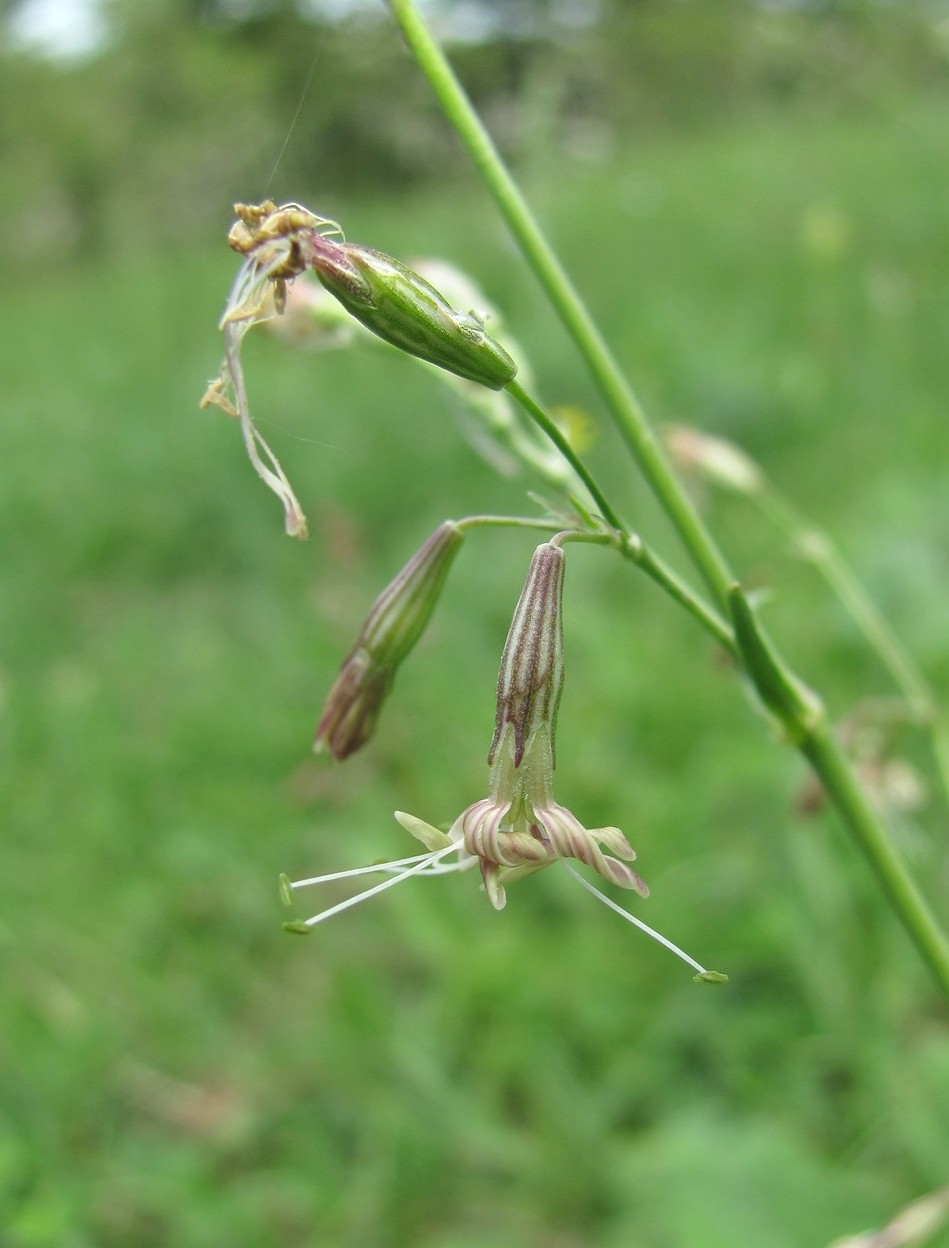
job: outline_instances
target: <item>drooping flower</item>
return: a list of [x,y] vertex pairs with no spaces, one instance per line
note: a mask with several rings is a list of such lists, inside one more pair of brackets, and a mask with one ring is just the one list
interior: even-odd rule
[[486,330],[483,319],[474,311],[459,311],[429,282],[401,262],[371,248],[343,240],[339,225],[296,204],[281,205],[266,201],[258,205],[235,204],[236,220],[227,238],[230,246],[244,257],[220,324],[225,337],[225,358],[218,377],[210,383],[199,406],[216,406],[239,419],[247,453],[254,470],[282,502],[287,534],[306,537],[306,517],[278,460],[252,421],[240,361],[241,341],[251,326],[286,310],[289,282],[310,270],[345,310],[370,331],[392,345],[453,374],[495,391],[510,383],[518,370],[514,360]]
[[486,331],[483,316],[473,309],[466,312],[456,309],[432,283],[400,261],[373,248],[344,240],[338,225],[293,203],[279,207],[268,201],[258,205],[235,204],[238,219],[228,235],[229,246],[242,255],[262,287],[252,298],[247,291],[239,306],[230,307],[225,319],[259,319],[260,305],[269,287],[277,314],[285,308],[288,282],[309,270],[354,318],[391,345],[494,390],[501,388],[515,377],[518,368],[508,353]]
[[[486,893],[497,910],[505,906],[505,883],[568,857],[584,862],[612,883],[648,896],[648,888],[629,864],[637,856],[620,830],[614,827],[586,829],[571,811],[556,802],[553,791],[556,722],[563,685],[562,593],[565,556],[560,546],[547,541],[536,548],[502,656],[498,680],[495,731],[488,757],[490,768],[489,796],[470,805],[457,819],[448,835],[449,842],[460,840],[465,853],[479,860]],[[400,820],[417,836],[420,822]]]
[[290,931],[307,932],[320,922],[413,876],[432,876],[467,870],[478,863],[488,898],[497,910],[505,906],[507,884],[562,860],[586,890],[690,964],[697,972],[696,979],[719,984],[728,978],[704,968],[681,949],[611,900],[576,872],[567,861],[574,859],[586,864],[611,883],[646,898],[649,889],[629,863],[637,856],[621,831],[614,827],[587,829],[570,810],[556,802],[552,787],[555,732],[563,681],[562,597],[564,554],[555,539],[536,548],[505,644],[498,679],[495,733],[489,752],[490,780],[488,796],[471,804],[458,816],[447,833],[413,815],[396,811],[398,823],[425,846],[427,852],[395,861],[292,882],[282,876],[283,899],[290,903],[295,889],[378,872],[390,878],[305,920],[286,925]]
[[285,531],[289,536],[307,537],[306,516],[279,461],[255,425],[250,410],[240,357],[243,339],[251,327],[285,310],[288,282],[301,271],[294,232],[302,229],[340,233],[338,225],[294,205],[277,206],[268,202],[258,206],[234,205],[238,218],[229,235],[229,245],[244,256],[230,292],[220,324],[225,344],[225,356],[218,376],[210,382],[199,405],[203,409],[214,405],[239,421],[247,456],[255,472],[279,499],[284,511]]
[[[526,468],[548,486],[569,497],[583,497],[585,487],[571,465],[532,422],[524,422],[522,409],[506,390],[487,387],[416,356],[452,395],[451,409],[463,436],[477,453],[501,475],[510,478]],[[296,278],[287,290],[283,314],[266,318],[266,329],[289,347],[325,351],[379,343],[379,337],[355,319],[313,273],[308,271]],[[500,314],[468,275],[441,258],[415,257],[409,267],[442,295],[452,307],[470,309],[469,316],[496,332],[502,322]],[[574,407],[552,408],[551,415],[576,451],[584,449],[576,440],[584,441],[584,414]],[[505,332],[506,348],[518,359],[518,379],[531,390],[530,371],[522,348]]]
[[499,910],[506,902],[505,884],[563,859],[578,859],[615,885],[648,895],[648,888],[629,864],[637,856],[621,831],[614,827],[587,829],[570,810],[556,802],[552,788],[555,730],[563,682],[562,598],[564,557],[561,547],[550,541],[537,547],[510,628],[499,670],[495,730],[488,757],[490,769],[489,796],[473,803],[460,814],[447,834],[413,815],[397,812],[396,817],[405,829],[426,845],[430,853],[414,860],[406,874],[423,874],[453,852],[460,854],[456,869],[480,864],[484,887],[493,906]]

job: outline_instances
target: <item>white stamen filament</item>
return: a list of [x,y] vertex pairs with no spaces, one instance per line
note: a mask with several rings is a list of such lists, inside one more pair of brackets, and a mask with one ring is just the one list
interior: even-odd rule
[[477,860],[471,856],[458,859],[459,861],[451,863],[442,863],[434,864],[419,873],[426,876],[437,876],[455,873],[469,869],[473,866]]
[[679,947],[611,899],[590,883],[571,866],[565,862],[566,870],[589,892],[599,899],[602,903],[671,951],[702,975],[709,975],[708,971]]
[[[422,856],[414,865],[394,876],[304,921],[305,927],[311,927],[385,890],[414,875],[425,873],[429,867],[434,867],[447,855],[460,849],[463,843],[461,839],[444,848]],[[374,867],[369,870],[379,870],[384,868]]]
[[423,853],[401,859],[379,864],[375,864],[326,874],[321,876],[290,882],[290,889],[301,888],[358,876],[366,874],[397,871],[406,866],[430,859],[433,851]]

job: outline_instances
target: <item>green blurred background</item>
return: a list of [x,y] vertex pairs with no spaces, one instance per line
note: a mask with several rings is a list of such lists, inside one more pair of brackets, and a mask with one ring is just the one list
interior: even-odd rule
[[[222,351],[216,325],[236,264],[224,241],[234,199],[294,199],[343,222],[349,237],[403,257],[439,254],[476,276],[529,356],[545,399],[586,409],[600,429],[590,457],[637,528],[682,567],[680,551],[608,432],[593,390],[439,115],[382,7],[174,0],[102,4],[87,35],[49,49],[57,5],[5,1],[0,86],[2,569],[0,576],[0,993],[0,1244],[5,1248],[271,1248],[798,1248],[878,1224],[949,1175],[949,1030],[945,1011],[834,817],[801,813],[802,765],[775,743],[701,633],[636,573],[593,548],[570,550],[557,796],[591,825],[620,824],[653,891],[641,915],[732,981],[726,989],[696,988],[686,970],[552,869],[512,889],[507,910],[494,914],[471,876],[409,883],[297,941],[283,934],[275,881],[414,852],[390,815],[398,807],[442,823],[484,793],[497,661],[534,538],[495,532],[468,540],[431,629],[401,675],[376,740],[341,768],[308,752],[321,701],[372,597],[442,517],[523,509],[528,480],[500,480],[458,436],[444,388],[411,361],[382,350],[314,354],[251,338],[244,363],[259,425],[290,471],[312,523],[306,545],[282,536],[278,507],[248,469],[233,422],[195,407]],[[655,419],[688,422],[740,442],[839,542],[939,692],[949,680],[947,432],[949,229],[949,8],[945,5],[484,1],[430,8],[466,82]],[[767,621],[835,714],[893,689],[840,606],[744,503],[704,499],[741,576],[774,591]],[[889,814],[890,829],[945,915],[946,812],[937,795]],[[926,740],[908,728],[892,745],[933,795]]]

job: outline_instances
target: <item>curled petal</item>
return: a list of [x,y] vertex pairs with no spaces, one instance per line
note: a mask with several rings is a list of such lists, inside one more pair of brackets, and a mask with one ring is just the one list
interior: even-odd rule
[[506,892],[500,881],[500,876],[503,869],[498,864],[487,859],[481,857],[480,866],[484,888],[490,902],[494,909],[500,911],[506,906]]
[[590,829],[589,834],[600,844],[606,847],[613,854],[626,861],[634,861],[637,855],[620,829],[612,826],[596,829]]
[[457,828],[463,836],[466,850],[474,855],[498,862],[497,849],[501,825],[510,808],[510,802],[497,802],[491,798],[484,798],[468,807],[457,820]]
[[555,803],[547,808],[534,812],[548,839],[552,858],[575,858],[590,866],[606,879],[620,887],[635,890],[644,896],[648,894],[648,888],[636,872],[624,862],[603,853],[598,844],[600,840],[616,853],[621,853],[624,858],[635,858],[635,854],[619,830],[611,828],[588,831],[568,809]]
[[518,868],[530,863],[536,867],[555,861],[558,855],[552,853],[538,826],[512,828],[506,825],[510,811],[510,804],[496,804],[490,799],[483,799],[465,811],[459,822],[467,852],[503,868]]

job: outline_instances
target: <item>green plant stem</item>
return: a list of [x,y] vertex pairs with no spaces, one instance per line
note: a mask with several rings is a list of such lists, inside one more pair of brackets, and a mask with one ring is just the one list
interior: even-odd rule
[[531,418],[552,442],[567,461],[583,483],[603,518],[612,528],[623,531],[624,527],[619,518],[592,475],[573,450],[557,426],[540,405],[515,381],[510,381],[504,388],[525,410]]
[[812,564],[849,613],[907,701],[915,720],[927,727],[944,795],[949,802],[949,726],[927,681],[915,662],[828,535],[811,524],[805,516],[766,479],[761,488],[749,496],[774,525],[790,539],[800,556]]
[[849,828],[865,856],[893,910],[897,913],[916,948],[945,994],[949,998],[949,943],[922,894],[891,844],[842,750],[823,717],[800,742],[800,749],[845,817]]
[[737,657],[737,650],[733,633],[728,625],[714,610],[704,603],[678,575],[636,535],[621,534],[619,541],[614,543],[623,557],[629,560],[642,570],[664,589],[667,594],[682,607],[730,654]]
[[733,655],[737,654],[733,635],[727,624],[710,608],[653,552],[621,522],[589,471],[576,455],[554,422],[518,383],[512,381],[505,387],[524,408],[567,460],[590,494],[613,531],[603,534],[577,532],[571,535],[571,540],[592,540],[611,545],[644,571],[681,605],[721,644]]
[[508,527],[543,531],[556,534],[552,540],[560,544],[567,542],[583,542],[611,547],[642,570],[682,607],[728,652],[737,657],[737,652],[732,632],[724,620],[692,591],[663,560],[648,548],[637,535],[624,530],[615,530],[595,532],[584,530],[563,530],[561,522],[539,518],[484,514],[468,516],[454,523],[460,531],[488,527]]
[[691,590],[664,561],[647,547],[637,535],[623,531],[597,533],[578,530],[563,532],[553,539],[556,543],[581,542],[610,546],[642,570],[695,619],[729,654],[738,657],[734,636],[726,622]]
[[[725,560],[664,455],[640,405],[585,306],[546,239],[444,55],[423,20],[414,0],[387,0],[415,60],[433,88],[446,117],[468,151],[524,255],[586,363],[618,429],[714,597],[725,607],[734,578]],[[873,869],[887,899],[940,986],[949,999],[949,943],[887,836],[822,715],[817,724],[787,724],[790,739],[797,741]],[[772,658],[791,684],[797,680],[775,651]]]
[[425,24],[413,0],[387,0],[415,58],[435,91],[444,113],[465,146],[539,282],[584,359],[622,437],[680,535],[685,546],[715,598],[724,603],[732,578],[725,560],[665,457],[640,405],[581,298],[543,234],[442,51]]
[[934,698],[921,673],[828,535],[811,524],[796,507],[767,481],[759,492],[751,496],[765,515],[790,539],[799,555],[814,566],[847,609],[898,686],[921,717],[932,713]]
[[537,529],[556,533],[563,526],[557,521],[531,517],[506,516],[485,514],[468,516],[455,522],[457,529],[463,532],[473,528],[492,527],[511,527],[523,529]]

